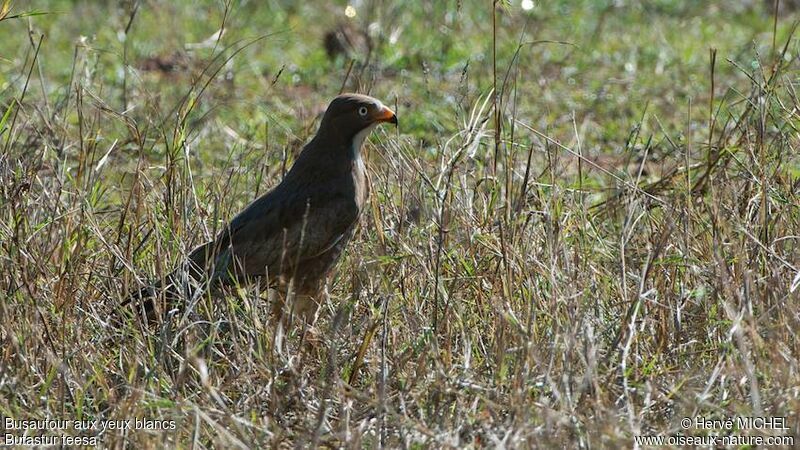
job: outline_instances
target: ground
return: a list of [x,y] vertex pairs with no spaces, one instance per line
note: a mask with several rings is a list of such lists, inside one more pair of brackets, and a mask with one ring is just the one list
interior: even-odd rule
[[[5,418],[88,421],[83,434],[108,447],[487,447],[634,447],[641,437],[800,436],[800,304],[800,187],[797,4],[791,1],[551,1],[331,2],[258,1],[4,1],[0,1],[0,397],[1,437],[81,436],[74,423],[5,424]],[[334,278],[312,340],[299,324],[277,334],[269,297],[260,287],[244,287],[202,300],[153,329],[133,321],[114,327],[108,317],[128,291],[168,273],[194,246],[208,240],[236,211],[276,184],[313,132],[328,101],[342,90],[369,93],[396,109],[401,125],[374,132],[364,150],[373,185],[370,206]],[[704,420],[783,416],[786,427],[706,426]]]

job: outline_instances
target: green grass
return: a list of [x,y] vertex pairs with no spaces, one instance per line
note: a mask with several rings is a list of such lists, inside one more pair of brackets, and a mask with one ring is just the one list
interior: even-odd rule
[[[786,416],[791,437],[798,432],[800,256],[800,187],[797,14],[788,7],[776,18],[764,2],[541,1],[528,13],[516,1],[497,5],[494,32],[491,2],[355,2],[356,18],[345,17],[346,2],[149,2],[16,1],[0,27],[0,414],[15,419],[120,420],[174,420],[174,430],[106,431],[98,435],[102,445],[147,448],[304,446],[445,448],[480,447],[631,447],[639,435],[723,435],[727,432],[680,428],[683,417]],[[316,129],[318,116],[341,89],[368,92],[397,109],[401,127],[374,132],[365,149],[373,185],[370,206],[331,284],[332,300],[316,325],[323,339],[315,348],[302,341],[299,326],[277,337],[266,294],[255,287],[204,300],[168,325],[147,330],[135,323],[114,329],[107,318],[125,292],[168,273],[194,246],[209,240],[232,215],[273,185]],[[373,42],[371,53],[327,58],[322,35],[344,23]],[[158,59],[177,63],[176,72],[143,69]],[[207,38],[222,28],[226,31],[218,41]]]

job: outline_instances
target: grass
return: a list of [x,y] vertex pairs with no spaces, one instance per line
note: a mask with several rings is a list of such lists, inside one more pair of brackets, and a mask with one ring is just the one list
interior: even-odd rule
[[[12,2],[0,30],[0,416],[16,419],[168,420],[172,429],[91,430],[107,447],[435,447],[631,447],[640,435],[726,435],[731,431],[681,427],[681,418],[787,417],[788,431],[741,430],[740,435],[799,434],[800,188],[797,15],[788,8],[778,15],[760,2],[539,2],[528,12],[514,2],[415,2],[353,2],[357,16],[347,19],[344,2],[147,2],[96,3],[76,1]],[[301,328],[277,337],[267,298],[257,286],[206,299],[168,325],[148,330],[134,323],[114,329],[107,317],[127,291],[167,273],[195,246],[206,241],[237,211],[276,182],[315,130],[318,114],[342,88],[371,93],[397,109],[401,127],[375,132],[365,150],[372,179],[371,203],[331,285],[332,298],[317,325],[323,342],[314,349],[300,342]],[[358,39],[368,35],[372,48],[329,59],[322,44],[324,33],[342,24]]]

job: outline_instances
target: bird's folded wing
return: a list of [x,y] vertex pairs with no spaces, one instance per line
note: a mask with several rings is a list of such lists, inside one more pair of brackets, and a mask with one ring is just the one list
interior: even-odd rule
[[286,273],[299,263],[315,257],[327,251],[339,242],[358,218],[358,209],[352,197],[333,192],[316,192],[285,195],[278,190],[258,199],[231,221],[230,225],[215,240],[195,250],[190,257],[191,261],[206,272],[212,271],[217,274],[226,273],[234,275],[257,275]]

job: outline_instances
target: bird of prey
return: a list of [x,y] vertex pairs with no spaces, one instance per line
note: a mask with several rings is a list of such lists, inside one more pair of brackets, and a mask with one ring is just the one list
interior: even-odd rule
[[268,285],[286,293],[288,289],[294,293],[293,312],[308,321],[312,320],[320,303],[326,294],[327,279],[354,233],[369,190],[366,168],[361,157],[361,147],[368,134],[380,123],[398,123],[395,113],[375,98],[357,94],[344,94],[333,99],[323,117],[316,136],[305,145],[295,162],[280,184],[254,201],[230,221],[214,240],[195,248],[184,263],[162,281],[131,294],[122,306],[132,303],[142,308],[149,321],[156,319],[156,298],[164,298],[170,306],[182,299],[191,298],[200,287],[267,279]]

